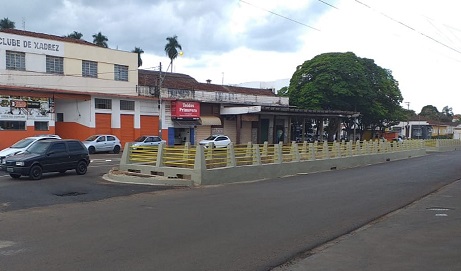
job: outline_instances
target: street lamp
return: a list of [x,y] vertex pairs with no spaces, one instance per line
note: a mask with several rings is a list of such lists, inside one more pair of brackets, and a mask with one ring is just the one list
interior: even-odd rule
[[[409,128],[410,128],[409,123],[409,119],[407,119],[407,123],[405,131],[405,135],[407,139],[408,138],[410,137],[410,133]],[[408,112],[408,114],[410,109],[409,108],[410,102],[404,102],[407,104]]]

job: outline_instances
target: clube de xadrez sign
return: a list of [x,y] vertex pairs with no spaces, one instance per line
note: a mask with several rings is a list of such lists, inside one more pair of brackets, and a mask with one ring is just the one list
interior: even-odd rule
[[5,33],[0,32],[0,48],[8,50],[33,53],[38,54],[44,54],[56,56],[64,56],[64,46],[62,42],[52,40],[36,38],[17,35]]

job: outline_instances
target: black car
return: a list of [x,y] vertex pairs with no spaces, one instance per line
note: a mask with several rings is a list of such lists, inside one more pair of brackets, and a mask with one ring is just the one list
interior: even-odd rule
[[87,172],[87,168],[90,162],[88,151],[81,141],[65,139],[66,140],[49,139],[37,141],[22,153],[7,158],[5,166],[7,171],[11,177],[16,179],[22,176],[29,176],[31,179],[38,180],[42,178],[42,174],[46,172],[57,172],[64,173],[65,171],[75,169],[77,174],[82,175]]

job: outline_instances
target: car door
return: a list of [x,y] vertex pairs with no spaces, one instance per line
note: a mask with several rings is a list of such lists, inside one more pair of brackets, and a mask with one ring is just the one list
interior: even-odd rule
[[215,140],[214,145],[215,143],[216,148],[220,148],[225,147],[228,145],[228,138],[224,136],[218,136]]
[[106,136],[99,136],[95,141],[95,148],[97,152],[101,152],[108,151],[108,149],[107,145]]
[[65,142],[53,142],[46,152],[46,154],[41,163],[44,172],[51,172],[65,170],[67,169],[70,162],[70,156],[69,156]]
[[114,136],[106,136],[106,151],[112,151],[114,149],[116,142],[116,140]]

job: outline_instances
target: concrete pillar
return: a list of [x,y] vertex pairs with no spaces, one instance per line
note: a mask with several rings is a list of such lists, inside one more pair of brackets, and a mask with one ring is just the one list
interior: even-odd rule
[[164,154],[165,144],[163,141],[158,147],[157,158],[156,163],[156,167],[160,167],[164,166],[163,161],[164,161],[163,156]]

